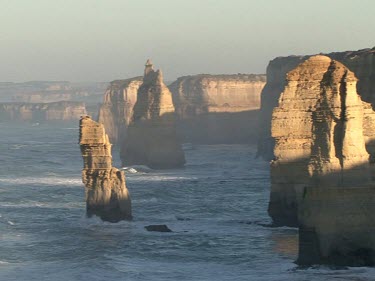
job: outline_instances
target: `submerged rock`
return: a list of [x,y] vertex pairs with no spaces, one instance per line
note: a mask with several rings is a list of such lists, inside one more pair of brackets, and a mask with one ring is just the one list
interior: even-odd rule
[[160,70],[155,71],[150,61],[147,61],[144,75],[143,82],[138,91],[137,98],[132,119],[127,131],[127,135],[122,145],[120,154],[123,166],[136,165],[146,165],[151,168],[160,169],[175,168],[182,167],[185,163],[185,159],[181,144],[177,136],[175,120],[175,110],[172,101],[172,94],[163,82],[163,77]]
[[154,232],[172,232],[172,230],[167,227],[169,226],[165,225],[148,225],[150,226],[145,226],[145,228],[147,231]]
[[86,196],[86,208],[88,216],[97,215],[104,221],[115,222],[122,220],[130,220],[132,216],[130,196],[125,184],[125,177],[124,172],[112,167],[111,144],[102,124],[95,122],[88,116],[83,116],[80,121],[80,136],[79,140],[84,166],[82,172],[82,180],[85,186]]

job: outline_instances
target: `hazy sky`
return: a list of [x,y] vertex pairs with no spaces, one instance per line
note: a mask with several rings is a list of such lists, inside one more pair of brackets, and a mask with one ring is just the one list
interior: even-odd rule
[[0,49],[0,81],[55,80],[86,81],[105,81],[142,75],[144,62],[150,57],[157,68],[161,68],[167,81],[179,76],[200,73],[264,73],[269,60],[277,56],[362,49],[375,46],[375,0],[196,0],[0,0],[1,7],[0,12]]

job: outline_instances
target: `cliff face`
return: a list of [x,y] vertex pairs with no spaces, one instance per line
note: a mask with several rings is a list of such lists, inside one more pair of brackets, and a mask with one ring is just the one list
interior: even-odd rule
[[80,136],[79,140],[84,166],[82,172],[82,180],[85,186],[86,196],[86,208],[88,216],[97,215],[103,220],[113,222],[132,218],[130,196],[125,184],[125,177],[124,172],[112,167],[111,145],[108,137],[102,124],[95,122],[90,117],[86,116],[80,120]]
[[375,225],[373,217],[375,210],[375,188],[362,186],[344,187],[339,187],[323,188],[309,187],[305,188],[299,215],[301,222],[299,232],[299,253],[297,263],[302,265],[325,264],[332,264],[344,266],[375,266]]
[[286,85],[281,95],[278,106],[274,109],[272,117],[272,136],[275,140],[275,159],[271,164],[271,173],[272,181],[269,213],[276,225],[299,226],[299,252],[298,263],[303,265],[320,264],[333,264],[355,266],[375,265],[375,241],[374,237],[375,225],[372,215],[375,210],[375,187],[371,181],[371,173],[369,157],[366,147],[366,140],[373,138],[373,133],[365,133],[364,129],[371,128],[374,114],[370,104],[363,102],[357,92],[357,77],[344,65],[325,56],[313,56],[288,73]]
[[127,135],[121,149],[120,155],[124,165],[133,165],[137,164],[146,165],[152,168],[172,168],[184,166],[185,161],[184,154],[177,136],[175,126],[175,112],[171,93],[164,83],[161,71],[154,71],[151,63],[147,61],[143,82],[138,91],[137,98],[131,123],[127,131]]
[[279,100],[279,106],[275,108],[272,117],[272,136],[275,140],[275,146],[274,150],[275,158],[271,165],[271,195],[269,207],[269,213],[276,225],[283,225],[298,226],[298,207],[303,194],[303,190],[306,185],[321,186],[351,186],[370,182],[370,174],[369,155],[366,150],[365,141],[365,135],[363,128],[367,114],[364,105],[356,91],[356,77],[343,65],[325,56],[316,56],[309,59],[287,74],[287,84]]
[[256,136],[255,132],[260,104],[260,94],[262,89],[265,84],[265,75],[239,74],[237,75],[201,75],[181,77],[169,86],[173,96],[173,100],[178,118],[178,125],[180,129],[180,134],[186,142],[203,143],[245,143],[254,142]]
[[137,99],[137,92],[142,82],[142,76],[129,79],[112,81],[106,91],[104,97],[104,101],[99,110],[98,121],[104,125],[106,131],[109,136],[111,143],[120,143],[123,141],[126,134],[126,130],[131,120],[133,113],[133,108]]
[[81,102],[61,101],[62,102],[46,103],[35,104],[21,103],[4,103],[0,104],[0,119],[8,121],[29,121],[33,122],[56,121],[70,121],[79,120],[81,116],[82,116],[87,114],[85,104]]
[[[277,106],[280,95],[285,85],[286,78],[286,74],[300,63],[312,56],[292,56],[288,57],[280,57],[272,60],[267,67],[267,83],[264,88],[261,95],[261,103],[259,129],[258,156],[268,160],[273,159],[273,154],[274,142],[271,136],[271,118],[273,109]],[[370,102],[375,109],[375,48],[355,51],[340,52],[327,54],[325,55],[344,64],[348,69],[352,71],[359,80],[357,84],[357,91],[365,102]]]

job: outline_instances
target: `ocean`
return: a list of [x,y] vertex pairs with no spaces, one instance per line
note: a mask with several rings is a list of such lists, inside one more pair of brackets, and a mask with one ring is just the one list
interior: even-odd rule
[[[268,163],[255,158],[256,147],[244,145],[198,145],[185,149],[187,164],[184,169],[162,171],[138,169],[137,173],[126,172],[126,184],[131,194],[134,220],[130,222],[108,223],[96,218],[85,218],[84,186],[81,181],[82,162],[78,142],[78,123],[70,125],[22,124],[0,124],[1,135],[0,146],[0,280],[64,280],[68,281],[77,280],[232,280],[320,280],[375,280],[375,268],[332,268],[324,266],[300,268],[295,264],[298,248],[298,230],[293,228],[269,228],[271,221],[267,214],[270,180]],[[147,232],[144,227],[151,224],[166,224],[173,232],[169,233]],[[114,146],[113,153],[115,166],[121,168],[117,150]]]

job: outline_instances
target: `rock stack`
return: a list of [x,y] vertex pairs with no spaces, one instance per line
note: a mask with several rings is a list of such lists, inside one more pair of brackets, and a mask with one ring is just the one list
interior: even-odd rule
[[133,113],[133,108],[136,102],[138,89],[142,83],[142,76],[128,79],[112,81],[106,91],[104,97],[104,101],[99,110],[98,121],[103,124],[112,144],[118,143],[122,143],[125,137],[127,128],[131,120]]
[[[268,160],[273,160],[273,155],[274,141],[271,136],[271,119],[273,109],[278,106],[278,100],[286,84],[286,74],[302,62],[308,59],[311,55],[299,56],[278,57],[269,62],[267,69],[267,82],[261,94],[261,105],[259,123],[259,131],[258,156]],[[340,62],[346,66],[351,71],[352,71],[359,80],[357,84],[357,93],[361,96],[362,100],[369,103],[375,108],[375,48],[355,51],[338,52],[326,54],[330,58]]]
[[159,70],[155,71],[151,62],[147,60],[145,67],[143,82],[138,91],[137,97],[137,101],[134,107],[132,120],[128,128],[126,137],[123,143],[120,154],[123,165],[146,165],[151,168],[160,169],[175,168],[182,167],[185,162],[184,153],[176,133],[175,114],[175,109],[172,100],[172,94],[163,82],[162,72]]
[[287,74],[287,84],[279,100],[279,106],[275,108],[272,117],[272,136],[275,140],[275,159],[271,164],[271,195],[269,207],[269,213],[276,225],[298,226],[298,206],[303,194],[304,187],[308,185],[321,186],[352,186],[353,184],[366,183],[370,182],[370,171],[369,156],[365,144],[365,135],[363,128],[365,117],[365,106],[356,91],[356,77],[344,65],[325,56],[314,56],[309,59]]
[[323,263],[345,265],[375,265],[375,222],[372,217],[375,207],[375,189],[371,180],[371,170],[368,151],[366,147],[366,140],[373,139],[374,131],[364,132],[364,128],[372,128],[370,124],[373,120],[374,112],[370,109],[370,105],[362,101],[357,92],[357,79],[353,73],[342,64],[326,56],[317,55],[308,59],[287,74],[287,82],[279,101],[279,106],[274,109],[272,117],[272,136],[275,140],[275,159],[271,164],[271,195],[269,207],[269,213],[276,225],[299,226],[300,230],[298,264]]
[[89,116],[81,117],[80,124],[80,129],[79,142],[84,166],[82,172],[82,180],[85,186],[86,196],[86,208],[88,216],[97,215],[104,221],[115,222],[122,220],[128,220],[132,218],[131,205],[130,196],[125,184],[125,177],[124,172],[112,167],[111,144],[102,124],[93,121]]

